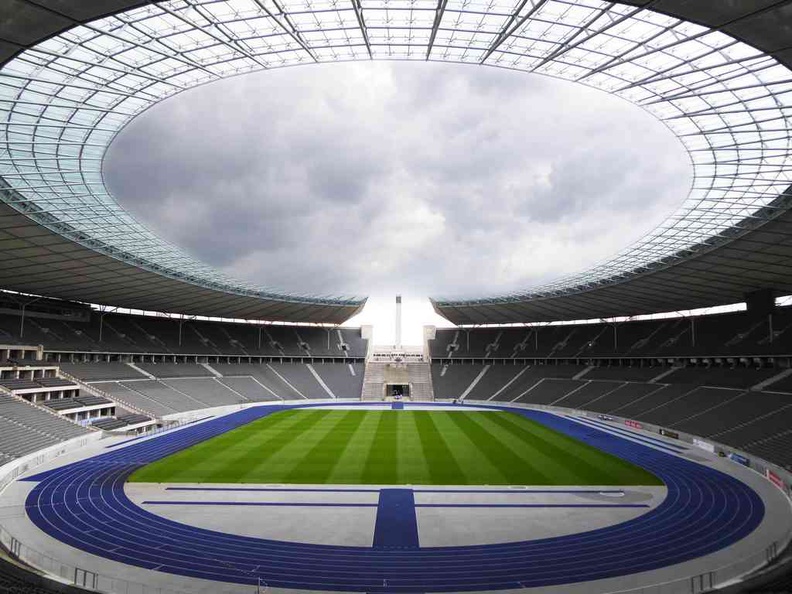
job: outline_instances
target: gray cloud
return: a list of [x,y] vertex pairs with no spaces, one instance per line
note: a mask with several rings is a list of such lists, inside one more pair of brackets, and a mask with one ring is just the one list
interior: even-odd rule
[[660,124],[638,108],[594,90],[551,79],[486,68],[432,64],[368,63],[310,66],[244,76],[195,89],[158,105],[136,120],[113,142],[104,165],[109,187],[124,206],[166,238],[233,275],[287,291],[328,294],[361,294],[400,290],[417,294],[472,296],[516,290],[596,264],[643,235],[667,216],[688,193],[690,166],[679,142]]

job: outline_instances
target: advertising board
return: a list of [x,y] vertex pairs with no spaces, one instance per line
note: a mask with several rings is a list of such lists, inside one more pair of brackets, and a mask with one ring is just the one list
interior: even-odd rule
[[694,437],[693,444],[698,447],[702,449],[711,453],[715,453],[715,448],[713,444],[699,439]]

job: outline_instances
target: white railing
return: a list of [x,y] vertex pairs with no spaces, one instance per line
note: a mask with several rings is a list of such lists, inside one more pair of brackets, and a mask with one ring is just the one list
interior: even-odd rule
[[28,471],[49,461],[83,447],[89,444],[104,438],[104,433],[98,431],[71,439],[20,457],[0,466],[0,495],[6,486]]
[[91,393],[105,398],[117,404],[121,404],[125,408],[131,411],[148,416],[154,416],[149,412],[141,409],[119,398],[89,384],[83,380],[60,369],[59,373],[65,378],[74,382],[79,386],[81,390],[85,390]]
[[0,525],[0,544],[9,553],[10,557],[38,570],[50,579],[82,588],[87,590],[109,594],[188,594],[184,591],[171,589],[133,581],[123,578],[89,570],[64,562],[38,550],[19,540]]
[[[0,525],[0,544],[14,558],[40,571],[53,579],[93,591],[109,594],[188,594],[184,591],[134,581],[100,572],[93,571],[64,562],[38,550],[19,540]],[[774,543],[763,550],[758,551],[750,556],[708,572],[685,577],[670,581],[626,590],[612,590],[608,594],[699,594],[727,584],[766,565],[774,559],[782,548],[780,544]],[[251,592],[255,591],[256,586],[251,586]]]
[[737,581],[771,562],[784,548],[777,543],[772,543],[766,548],[751,555],[711,571],[666,582],[631,589],[611,591],[607,594],[698,594],[711,591]]

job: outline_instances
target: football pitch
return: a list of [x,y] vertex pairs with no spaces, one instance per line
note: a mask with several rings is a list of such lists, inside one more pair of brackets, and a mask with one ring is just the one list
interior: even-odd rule
[[294,409],[275,413],[196,445],[139,469],[128,479],[134,482],[175,483],[333,484],[380,485],[661,485],[661,481],[643,469],[519,415],[501,411],[446,411]]

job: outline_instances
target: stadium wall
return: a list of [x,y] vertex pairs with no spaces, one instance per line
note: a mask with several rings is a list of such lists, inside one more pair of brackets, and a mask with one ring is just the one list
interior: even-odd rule
[[230,405],[189,411],[162,416],[163,421],[183,424],[196,422],[207,418],[221,416],[242,410],[259,406],[282,405],[338,404],[360,402],[360,399],[326,399],[305,399],[271,402],[273,403],[254,403],[235,405]]
[[0,494],[11,483],[24,473],[61,456],[74,452],[90,444],[108,437],[104,432],[95,432],[50,446],[41,450],[20,457],[0,466]]

